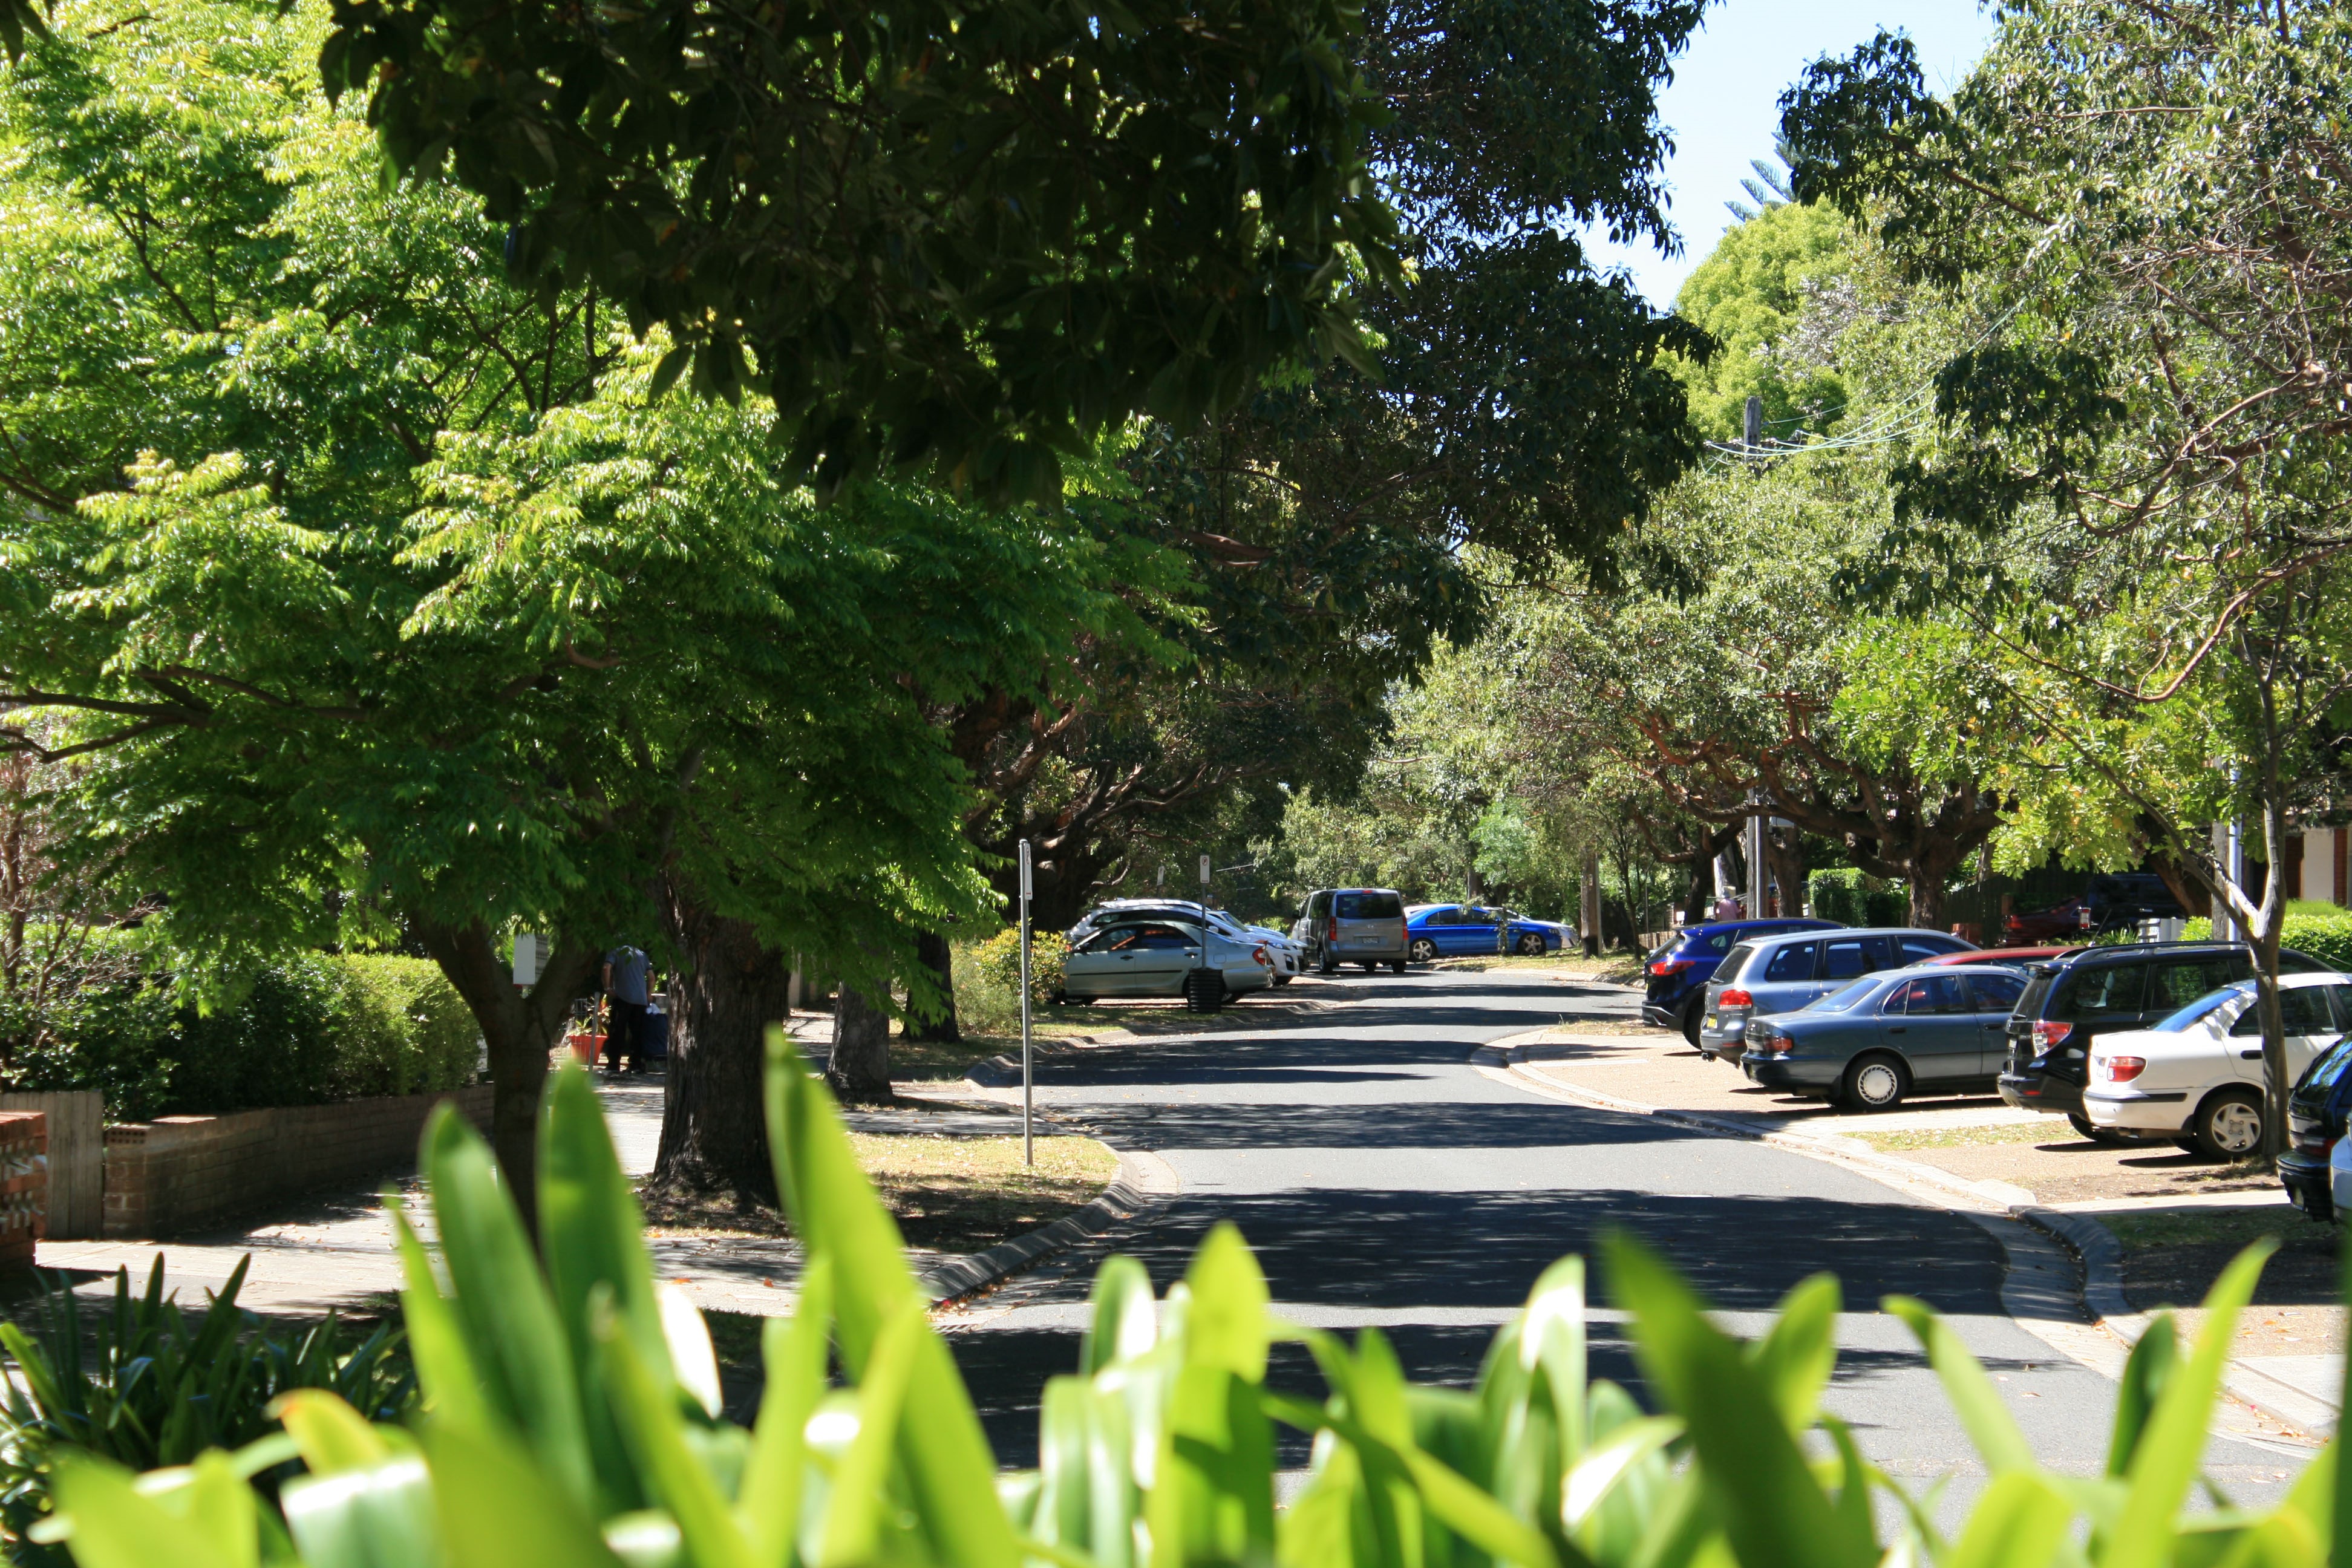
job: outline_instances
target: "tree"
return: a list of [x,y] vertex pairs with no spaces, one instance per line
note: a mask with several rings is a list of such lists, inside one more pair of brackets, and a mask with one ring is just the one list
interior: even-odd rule
[[[2280,837],[2305,739],[2287,728],[2336,686],[2334,629],[2317,605],[2347,542],[2340,474],[2352,434],[2345,405],[2352,316],[2344,307],[2347,216],[2338,107],[2352,79],[2352,30],[2336,11],[2099,4],[2028,5],[2005,13],[1992,51],[1948,101],[1927,93],[1907,40],[1884,36],[1846,60],[1820,63],[1783,100],[1785,133],[1797,153],[1795,188],[1866,220],[1907,274],[1967,303],[1981,324],[1936,375],[1936,411],[1949,438],[1896,469],[1901,549],[1937,566],[1917,586],[1974,598],[1969,622],[2065,688],[2055,732],[2078,745],[2109,725],[2135,734],[2213,731],[2194,751],[2205,802],[2260,816],[2266,841]],[[2284,1136],[2284,1061],[2275,992],[2281,878],[2258,897],[2217,863],[2192,826],[2160,826],[2164,853],[2247,924],[2261,955],[2270,1140]],[[2184,750],[2160,747],[2078,762],[2142,804],[2174,789]],[[2029,567],[2095,590],[2075,613],[2053,613]],[[2008,546],[2038,532],[2048,548],[2021,555]]]

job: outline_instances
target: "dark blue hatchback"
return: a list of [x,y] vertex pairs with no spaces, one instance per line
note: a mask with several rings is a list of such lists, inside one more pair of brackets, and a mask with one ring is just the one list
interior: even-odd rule
[[1707,923],[1687,927],[1674,940],[1653,951],[1645,963],[1646,994],[1643,1008],[1643,1021],[1654,1026],[1679,1029],[1694,1046],[1697,1046],[1706,982],[1728,951],[1743,940],[1808,930],[1838,929],[1840,922],[1805,918],[1768,918]]

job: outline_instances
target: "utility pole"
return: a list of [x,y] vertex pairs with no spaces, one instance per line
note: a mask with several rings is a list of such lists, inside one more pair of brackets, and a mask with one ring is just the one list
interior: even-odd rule
[[1759,395],[1751,395],[1746,399],[1743,424],[1743,447],[1750,455],[1760,450],[1762,426],[1762,403]]
[[1025,838],[1019,842],[1019,900],[1021,1029],[1023,1102],[1022,1118],[1024,1166],[1034,1166],[1033,1120],[1032,987],[1031,903],[1034,890],[1031,841]]
[[[1767,801],[1761,790],[1751,790],[1748,795],[1750,812],[1748,819],[1747,842],[1748,896],[1748,919],[1759,919],[1767,916],[1766,900],[1769,880],[1765,856]],[[1759,406],[1759,399],[1750,397],[1751,421],[1757,416],[1753,411]]]

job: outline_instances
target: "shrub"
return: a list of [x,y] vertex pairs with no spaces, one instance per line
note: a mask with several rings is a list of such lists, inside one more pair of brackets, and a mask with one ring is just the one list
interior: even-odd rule
[[[1949,1325],[1916,1300],[1885,1303],[1918,1338],[1992,1477],[1948,1537],[1941,1484],[1919,1498],[1860,1456],[1847,1425],[1820,1408],[1835,1364],[1840,1289],[1826,1275],[1796,1285],[1756,1342],[1732,1338],[1680,1276],[1630,1238],[1604,1243],[1608,1277],[1659,1415],[1588,1371],[1584,1262],[1564,1258],[1538,1279],[1525,1311],[1497,1332],[1475,1389],[1410,1385],[1380,1329],[1345,1339],[1276,1318],[1265,1275],[1230,1222],[1213,1228],[1163,1304],[1139,1262],[1114,1257],[1099,1271],[1076,1368],[1043,1389],[1038,1471],[1000,1477],[970,1395],[824,1088],[772,1030],[766,1100],[780,1187],[807,1259],[793,1316],[764,1324],[765,1387],[751,1431],[720,1418],[715,1354],[698,1312],[656,1278],[591,1083],[575,1066],[556,1075],[540,1149],[541,1245],[536,1253],[484,1143],[446,1110],[427,1130],[424,1159],[445,1268],[394,1208],[417,1369],[432,1417],[412,1431],[377,1427],[327,1393],[296,1393],[284,1409],[288,1435],[310,1473],[283,1483],[285,1528],[309,1568],[410,1568],[525,1562],[546,1568],[770,1568],[786,1564],[1265,1564],[1526,1568],[2046,1563],[2317,1568],[2330,1560],[2334,1455],[2310,1464],[2276,1509],[2202,1510],[2198,1468],[2238,1313],[2251,1295],[2266,1248],[2252,1247],[2221,1276],[2193,1351],[2161,1315],[2128,1356],[2102,1476],[2042,1468],[1992,1381]],[[279,1450],[248,1448],[143,1479],[93,1456],[58,1455],[51,1540],[65,1534],[81,1568],[194,1568],[287,1560],[260,1500],[236,1479]],[[1328,1389],[1322,1399],[1268,1385],[1269,1350],[1276,1340],[1304,1343]],[[1275,1508],[1277,1425],[1310,1437],[1308,1472],[1286,1510]]]
[[1808,906],[1811,916],[1859,927],[1900,926],[1908,924],[1909,904],[1902,886],[1866,875],[1853,868],[1813,871],[1808,880]]
[[0,1527],[16,1561],[64,1563],[64,1552],[26,1541],[26,1531],[52,1510],[51,1481],[61,1451],[86,1453],[141,1470],[187,1464],[207,1449],[246,1447],[278,1428],[269,1406],[282,1394],[298,1388],[327,1389],[378,1421],[401,1419],[414,1400],[415,1380],[398,1349],[399,1332],[384,1325],[353,1346],[333,1316],[300,1333],[270,1329],[235,1303],[247,1265],[244,1260],[202,1313],[188,1313],[164,1294],[163,1262],[158,1258],[142,1293],[132,1294],[127,1270],[117,1270],[112,1302],[87,1325],[75,1292],[61,1283],[44,1291],[30,1335],[15,1322],[0,1324],[9,1364],[5,1403],[0,1403]]
[[[2352,972],[2352,910],[2334,910],[2324,913],[2305,913],[2291,909],[2285,914],[2281,926],[2283,946],[2300,951],[2338,971]],[[2182,931],[2186,940],[2210,940],[2213,922],[2202,918],[2186,921]]]
[[[994,989],[1006,1005],[1017,1011],[1020,982],[1020,945],[1018,927],[1009,927],[977,945],[974,953],[975,965],[984,984]],[[1031,940],[1031,995],[1034,1005],[1046,1005],[1062,990],[1068,944],[1063,934],[1033,930]]]
[[172,1113],[198,1114],[453,1089],[471,1080],[478,1058],[478,1032],[462,1000],[430,962],[392,955],[302,953],[275,963],[253,974],[236,999],[205,1013],[187,1005],[161,976],[74,994],[52,1012],[44,1046],[20,1054],[10,1065],[9,1087],[23,1089],[100,1089],[112,1119],[138,1121]]

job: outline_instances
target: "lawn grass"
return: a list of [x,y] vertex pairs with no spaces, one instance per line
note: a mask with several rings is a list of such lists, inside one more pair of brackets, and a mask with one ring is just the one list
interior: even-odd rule
[[2116,1237],[2127,1253],[2179,1247],[2223,1247],[2234,1252],[2263,1237],[2303,1239],[2324,1232],[2297,1209],[2282,1205],[2245,1209],[2220,1207],[2207,1209],[2111,1213],[2097,1216]]
[[2030,1122],[1874,1132],[1865,1131],[1849,1133],[1882,1151],[1888,1152],[1963,1146],[1982,1146],[2075,1140],[2071,1129],[2059,1122],[2055,1131],[2051,1124],[2054,1118]]
[[[960,1138],[938,1135],[852,1133],[850,1141],[860,1163],[894,1215],[908,1246],[951,1253],[975,1252],[1051,1223],[1091,1202],[1117,1173],[1118,1156],[1096,1140],[1080,1136],[1037,1137],[1034,1167],[1023,1166],[1020,1137]],[[774,1207],[674,1196],[653,1189],[643,1192],[650,1234],[782,1237],[790,1235],[787,1218]]]

